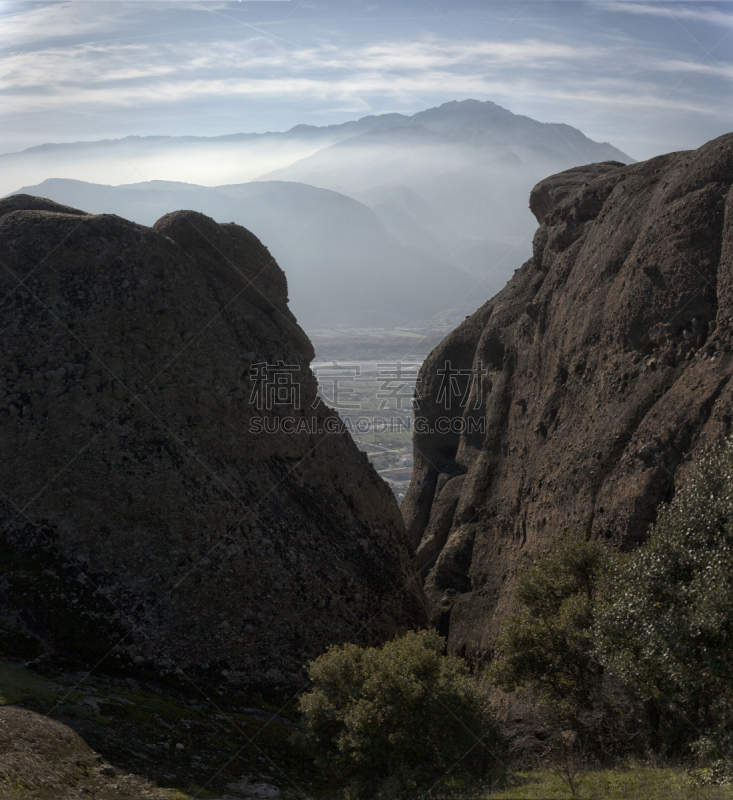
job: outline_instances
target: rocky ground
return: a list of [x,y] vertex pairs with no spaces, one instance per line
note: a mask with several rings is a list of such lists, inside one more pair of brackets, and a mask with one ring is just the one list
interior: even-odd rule
[[225,797],[304,798],[317,791],[321,797],[328,790],[295,740],[297,727],[291,718],[295,701],[282,698],[280,707],[263,702],[261,698],[248,698],[252,706],[232,705],[233,699],[204,697],[192,688],[173,687],[117,675],[101,675],[44,668],[30,668],[0,660],[0,798],[11,800],[69,800],[84,797],[100,800],[176,800]]

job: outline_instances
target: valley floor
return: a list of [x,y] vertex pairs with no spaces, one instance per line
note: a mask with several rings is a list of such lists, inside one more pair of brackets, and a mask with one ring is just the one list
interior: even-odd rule
[[313,362],[312,368],[318,378],[322,400],[336,410],[359,448],[365,452],[379,474],[390,485],[399,503],[403,500],[411,479],[413,462],[412,433],[414,420],[413,395],[417,384],[418,372],[426,356],[402,350],[403,355],[371,359],[363,358],[334,358],[329,360],[320,358]]

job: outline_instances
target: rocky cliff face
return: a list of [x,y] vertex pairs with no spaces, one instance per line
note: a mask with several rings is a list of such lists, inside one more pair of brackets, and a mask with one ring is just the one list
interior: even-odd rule
[[148,228],[111,215],[92,216],[39,198],[16,196],[0,201],[0,334],[0,546],[3,568],[0,580],[3,649],[34,656],[45,650],[193,677],[234,687],[283,685],[296,678],[301,664],[333,642],[381,640],[423,619],[421,596],[410,562],[403,523],[394,497],[346,432],[338,431],[338,417],[317,399],[317,383],[309,367],[313,348],[288,309],[286,277],[257,238],[237,224],[219,224],[196,212],[174,212]]
[[[540,223],[531,257],[505,287],[434,350],[421,371],[419,429],[414,436],[415,472],[402,509],[425,581],[433,619],[449,637],[449,648],[479,661],[489,658],[499,624],[512,606],[511,593],[518,573],[536,550],[546,549],[565,528],[587,529],[627,548],[640,543],[660,501],[670,499],[699,452],[729,430],[733,408],[733,191],[733,137],[730,133],[695,151],[674,153],[631,166],[608,162],[570,170],[542,181],[533,191],[530,204]],[[451,433],[430,432],[436,426]]]

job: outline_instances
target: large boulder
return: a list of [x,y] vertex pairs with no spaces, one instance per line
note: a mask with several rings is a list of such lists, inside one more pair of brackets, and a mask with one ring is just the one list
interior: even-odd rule
[[318,396],[310,343],[287,307],[287,279],[258,238],[236,224],[219,224],[196,212],[174,212],[148,228],[111,215],[90,215],[38,198],[16,196],[0,201],[0,337],[0,554],[0,633],[7,649],[28,655],[53,654],[225,684],[231,688],[284,686],[298,677],[301,664],[335,642],[380,642],[423,620],[422,594],[410,562],[403,522],[391,492]]
[[420,409],[414,436],[415,470],[402,510],[424,576],[433,622],[449,635],[449,649],[479,661],[489,659],[500,623],[513,608],[512,593],[517,576],[536,552],[547,549],[565,529],[574,528],[604,536],[623,549],[641,543],[661,501],[669,500],[702,450],[729,430],[733,408],[733,333],[733,133],[691,152],[677,152],[627,167],[609,162],[570,170],[543,181],[532,192],[531,205],[539,220],[532,258],[517,271],[506,287],[444,340],[424,363],[420,377]]

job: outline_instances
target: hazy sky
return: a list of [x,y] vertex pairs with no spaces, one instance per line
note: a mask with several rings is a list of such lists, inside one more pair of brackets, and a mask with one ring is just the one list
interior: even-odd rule
[[474,2],[459,0],[283,0],[232,2],[63,0],[30,2],[0,2],[1,85],[0,152],[10,152],[41,143],[113,138],[129,135],[212,135],[287,129],[299,123],[322,125],[389,111],[410,113],[454,99],[491,100],[517,113],[576,126],[593,139],[609,141],[635,158],[698,145],[733,128],[733,2],[684,2]]

